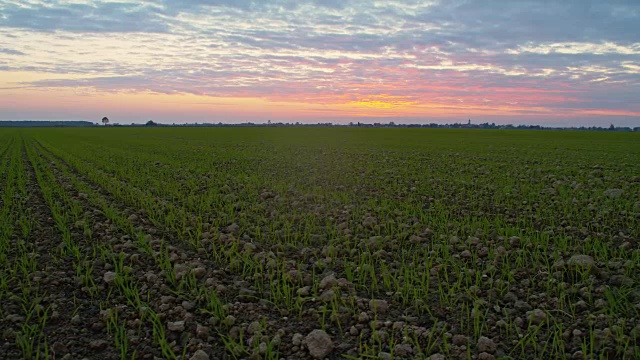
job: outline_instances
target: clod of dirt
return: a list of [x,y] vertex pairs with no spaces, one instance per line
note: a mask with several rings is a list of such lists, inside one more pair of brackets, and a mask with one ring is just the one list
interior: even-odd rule
[[483,336],[482,336],[478,339],[477,344],[477,348],[478,352],[482,353],[483,352],[489,353],[491,354],[495,352],[497,348],[497,346],[493,340],[487,337]]
[[118,275],[114,272],[106,272],[103,277],[104,281],[108,284],[110,285],[114,283],[117,276]]
[[331,289],[324,291],[319,297],[318,299],[321,301],[325,302],[329,302],[333,301],[336,297],[336,296],[335,292]]
[[623,191],[622,189],[612,188],[613,189],[609,189],[603,192],[603,195],[609,198],[611,198],[613,199],[621,197],[623,195]]
[[495,356],[486,352],[483,352],[479,354],[477,359],[480,360],[494,360],[495,358]]
[[372,228],[377,224],[377,220],[375,217],[369,216],[370,217],[366,217],[362,223],[362,226],[366,228]]
[[445,356],[439,353],[435,354],[434,354],[428,357],[427,360],[444,360],[446,359]]
[[517,301],[516,301],[514,305],[515,309],[521,312],[526,312],[531,310],[532,308],[532,306],[528,303],[524,301],[519,300]]
[[467,345],[468,341],[468,339],[466,336],[462,335],[454,335],[452,339],[452,343],[457,346]]
[[332,351],[334,346],[332,341],[330,337],[326,332],[322,330],[316,329],[309,333],[305,338],[305,343],[308,349],[311,356],[317,359],[321,359],[327,356]]
[[210,359],[208,354],[202,350],[197,350],[190,359],[191,360],[208,360]]
[[206,269],[203,267],[195,267],[192,272],[196,278],[201,279],[206,275]]
[[328,289],[332,288],[338,284],[337,280],[333,274],[332,274],[323,278],[318,286],[322,289]]
[[297,291],[297,294],[303,297],[308,296],[309,296],[311,287],[310,286],[306,286],[301,288],[300,287]]
[[106,348],[107,344],[108,343],[104,340],[95,340],[90,342],[89,347],[94,351],[100,351]]
[[233,315],[229,315],[224,319],[223,323],[227,326],[229,326],[229,327],[234,325],[236,321],[236,319]]
[[206,340],[209,336],[209,328],[205,326],[198,324],[196,328],[196,336],[201,339],[204,340]]
[[409,344],[398,344],[394,349],[394,354],[401,357],[408,357],[413,353],[413,349],[411,345]]
[[542,323],[547,320],[547,315],[543,310],[539,309],[534,309],[534,310],[527,312],[527,316],[530,322],[533,324],[537,325]]
[[185,329],[185,322],[183,321],[176,321],[174,322],[168,322],[167,327],[168,330],[170,331],[174,331],[178,332],[186,330]]
[[228,226],[225,228],[225,232],[229,233],[236,234],[239,232],[240,228],[240,226],[235,223],[232,223],[232,224]]
[[625,241],[627,242],[622,243],[619,247],[620,250],[630,250],[633,246],[631,242]]
[[514,248],[519,246],[520,244],[521,239],[520,238],[516,236],[513,236],[509,238],[509,242],[511,246],[512,247]]
[[369,315],[365,312],[361,312],[358,317],[358,321],[361,323],[367,323],[370,319]]
[[587,255],[580,254],[578,255],[574,255],[569,259],[567,263],[570,267],[575,268],[587,269],[591,268],[595,266],[595,262],[593,258],[591,256]]
[[295,346],[300,346],[304,338],[304,337],[302,334],[296,333],[292,336],[292,344]]
[[379,314],[383,314],[387,312],[389,308],[389,306],[386,300],[375,299],[371,299],[373,300],[370,300],[369,305],[370,309],[375,313]]
[[180,263],[176,263],[174,266],[174,273],[176,281],[179,281],[183,276],[187,274],[189,270],[189,266],[186,264]]

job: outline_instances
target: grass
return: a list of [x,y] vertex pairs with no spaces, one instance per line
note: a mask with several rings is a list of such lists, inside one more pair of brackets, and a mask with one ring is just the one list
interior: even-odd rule
[[[117,317],[107,319],[105,334],[113,339],[108,350],[127,360],[145,349],[165,358],[177,358],[202,348],[213,356],[280,358],[307,349],[274,339],[323,328],[341,347],[330,354],[352,358],[375,358],[386,352],[395,358],[439,355],[454,357],[478,355],[478,338],[488,337],[497,343],[496,356],[522,358],[565,357],[580,351],[587,357],[638,357],[640,349],[632,330],[639,319],[640,157],[640,137],[634,133],[417,129],[237,128],[195,129],[71,129],[1,129],[0,164],[2,175],[0,250],[0,300],[39,294],[40,285],[31,281],[38,262],[28,255],[40,251],[54,269],[70,266],[83,290],[80,300],[87,308],[100,302]],[[17,335],[15,350],[29,358],[49,353],[48,338],[57,339],[59,327],[27,317],[14,331]],[[55,233],[56,247],[35,246],[46,225],[43,216],[51,218],[49,231]],[[167,324],[188,313],[183,335],[167,329]],[[195,336],[196,323],[217,333],[215,342]],[[573,255],[588,255],[595,264],[582,268],[570,264]],[[381,312],[368,308],[369,299],[384,300],[390,309]],[[34,206],[31,186],[36,186],[46,213]],[[259,335],[247,333],[247,324],[261,320]],[[464,335],[469,343],[462,347],[451,342],[451,335]],[[533,321],[532,309],[546,314],[546,321]],[[411,354],[397,355],[399,345],[411,346]],[[105,285],[104,272],[115,272],[115,281]],[[170,307],[160,300],[164,296],[177,300]],[[320,286],[330,274],[336,281]],[[16,313],[2,305],[0,314]],[[321,300],[331,290],[331,300]]]

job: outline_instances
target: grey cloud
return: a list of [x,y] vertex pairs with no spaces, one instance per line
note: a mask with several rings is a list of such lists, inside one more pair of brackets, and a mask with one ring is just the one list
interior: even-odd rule
[[60,30],[74,32],[169,32],[169,26],[159,13],[157,7],[147,3],[119,3],[106,2],[91,4],[80,4],[76,3],[68,4],[35,5],[31,7],[20,7],[0,3],[4,16],[0,21],[0,27],[33,29],[39,31],[53,31]]
[[495,0],[485,1],[452,1],[442,2],[440,6],[429,9],[416,16],[414,20],[433,21],[443,24],[448,23],[450,34],[461,36],[458,40],[468,40],[469,44],[484,46],[520,43],[526,41],[544,42],[555,41],[600,41],[637,42],[640,16],[640,2],[619,0],[615,1],[570,0],[562,1],[543,1],[521,0],[507,1]]
[[12,55],[26,55],[26,54],[20,51],[15,50],[11,49],[4,48],[0,48],[0,53],[2,53]]

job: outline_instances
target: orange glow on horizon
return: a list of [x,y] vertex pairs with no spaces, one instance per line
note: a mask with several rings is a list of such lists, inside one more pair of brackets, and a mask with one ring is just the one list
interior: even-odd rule
[[[149,91],[122,91],[106,92],[90,87],[38,87],[22,86],[23,82],[62,78],[66,77],[42,73],[20,73],[0,72],[0,111],[11,112],[26,108],[42,113],[54,112],[77,113],[79,117],[92,118],[97,114],[130,114],[134,117],[143,119],[152,118],[159,115],[169,116],[179,121],[190,116],[226,118],[240,117],[244,119],[305,119],[350,117],[355,118],[426,118],[433,117],[457,119],[478,116],[517,116],[524,117],[539,116],[564,118],[580,116],[640,116],[640,111],[597,109],[580,109],[580,99],[568,96],[572,91],[565,92],[557,90],[544,91],[534,88],[518,87],[506,89],[497,88],[490,90],[474,87],[458,88],[454,85],[424,85],[421,90],[425,95],[399,95],[398,85],[388,84],[351,84],[354,92],[333,94],[294,93],[284,96],[260,96],[250,93],[233,96],[213,96],[179,93],[166,94]],[[554,107],[550,105],[576,103],[576,107]]]

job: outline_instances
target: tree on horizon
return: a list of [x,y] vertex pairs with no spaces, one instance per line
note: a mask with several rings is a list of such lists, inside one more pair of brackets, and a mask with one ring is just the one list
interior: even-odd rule
[[102,121],[102,123],[106,126],[109,122],[109,121],[108,117],[103,117],[101,121]]

